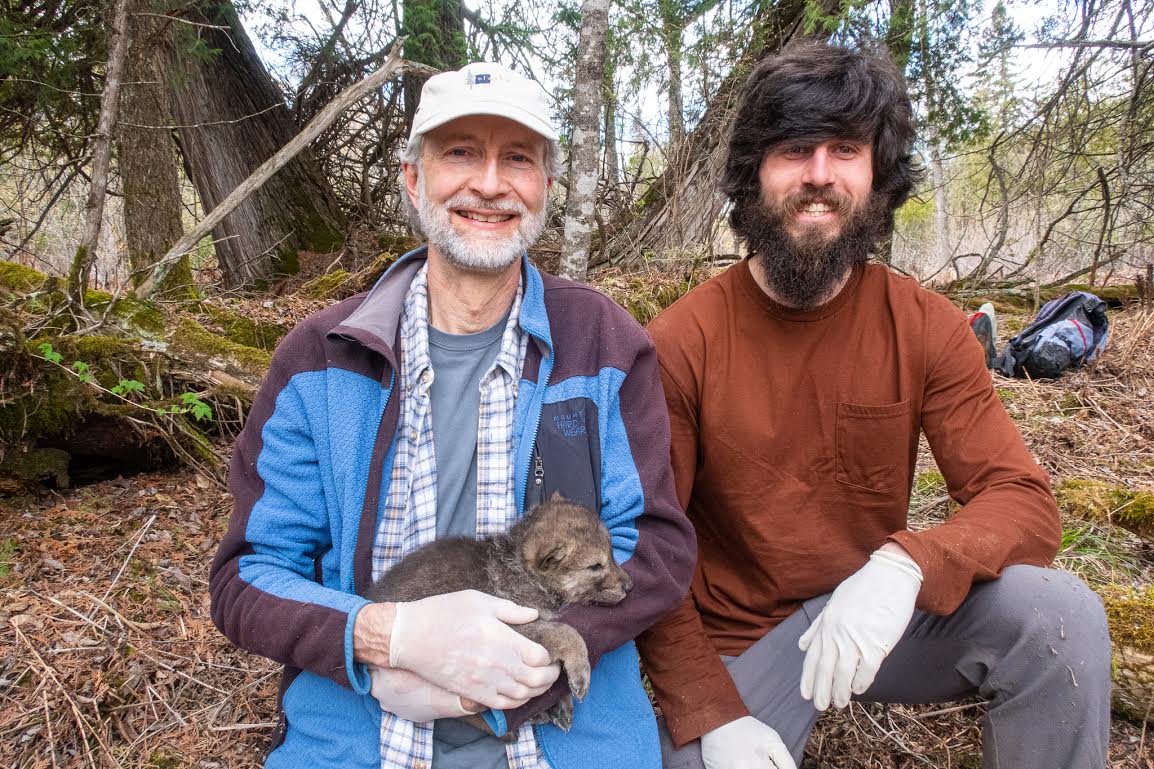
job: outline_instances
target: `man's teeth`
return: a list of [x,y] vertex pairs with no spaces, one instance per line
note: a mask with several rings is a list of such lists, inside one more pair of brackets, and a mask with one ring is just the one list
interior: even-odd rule
[[482,222],[491,223],[498,223],[510,220],[514,217],[510,214],[484,214],[465,211],[456,212],[462,217]]
[[801,209],[804,213],[813,215],[827,213],[833,210],[831,206],[824,204],[810,204]]

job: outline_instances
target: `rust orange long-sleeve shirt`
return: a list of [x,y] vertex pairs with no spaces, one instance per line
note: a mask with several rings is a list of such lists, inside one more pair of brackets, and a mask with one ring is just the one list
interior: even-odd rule
[[[924,571],[917,607],[935,614],[949,614],[961,604],[974,582],[995,579],[1009,563],[1048,564],[1057,550],[1061,528],[1047,476],[1034,461],[996,395],[981,350],[963,314],[943,297],[876,264],[858,268],[835,300],[810,312],[780,307],[758,287],[745,260],[696,289],[657,317],[649,327],[658,351],[672,428],[672,460],[678,495],[697,531],[699,558],[690,594],[682,604],[639,639],[640,651],[675,744],[679,746],[748,712],[718,655],[738,655],[810,598],[833,590],[887,540],[901,544]],[[907,513],[919,435],[924,431],[951,495],[962,507],[943,524],[919,532],[907,531]]]

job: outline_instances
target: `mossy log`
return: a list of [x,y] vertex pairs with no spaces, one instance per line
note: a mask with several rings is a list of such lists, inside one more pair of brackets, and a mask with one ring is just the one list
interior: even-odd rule
[[1149,541],[1154,541],[1154,491],[1132,490],[1098,481],[1082,479],[1069,479],[1058,484],[1054,490],[1061,509],[1068,514],[1087,519],[1106,521],[1124,528]]
[[[61,487],[93,473],[96,466],[148,469],[179,459],[200,462],[215,460],[207,438],[224,422],[239,423],[268,367],[272,348],[286,331],[278,325],[257,323],[229,310],[196,302],[162,308],[146,301],[88,291],[84,305],[90,316],[106,320],[97,330],[79,333],[76,318],[60,311],[65,305],[63,294],[53,281],[27,268],[0,261],[0,298],[16,311],[0,313],[0,471],[0,493],[18,493],[37,481]],[[191,411],[191,402],[207,405],[218,419],[206,419],[201,407],[199,420]],[[70,459],[61,466],[61,454]]]
[[1114,585],[1096,588],[1104,601],[1113,649],[1112,658],[1113,695],[1112,706],[1115,713],[1127,718],[1140,721],[1154,715],[1154,587],[1141,590]]
[[[984,288],[970,289],[947,286],[943,292],[956,300],[964,300],[968,306],[976,307],[984,302],[990,302],[998,314],[1011,314],[1032,312],[1034,307],[1034,293],[1032,288],[1018,288],[990,289]],[[1087,284],[1072,283],[1064,285],[1044,288],[1040,291],[1039,298],[1043,304],[1051,300],[1062,297],[1073,291],[1084,291],[1095,294],[1113,308],[1120,308],[1137,303],[1141,299],[1136,284],[1119,284],[1092,287]]]

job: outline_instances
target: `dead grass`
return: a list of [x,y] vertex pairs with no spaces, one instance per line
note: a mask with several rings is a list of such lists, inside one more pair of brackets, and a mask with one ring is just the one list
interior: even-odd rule
[[[191,469],[107,482],[37,498],[0,500],[0,765],[34,769],[50,767],[205,767],[259,767],[275,717],[277,665],[234,649],[211,625],[207,589],[208,564],[227,522],[229,503],[224,491]],[[1131,312],[1112,315],[1114,337],[1100,365],[1051,383],[998,379],[994,382],[1036,456],[1057,482],[1071,478],[1095,479],[1133,489],[1154,489],[1150,394],[1154,388],[1154,316]],[[857,705],[820,721],[807,752],[805,769],[903,769],[907,767],[974,767],[979,765],[978,719],[984,705],[972,702],[928,707]],[[1150,544],[1107,522],[1066,516],[1066,543],[1057,565],[1083,575],[1090,583],[1154,584]],[[1110,769],[1154,768],[1154,753],[1144,726],[1116,719],[1112,731]],[[922,452],[913,505],[916,525],[930,525],[948,513],[951,503],[926,451]],[[278,320],[307,308],[278,300]]]

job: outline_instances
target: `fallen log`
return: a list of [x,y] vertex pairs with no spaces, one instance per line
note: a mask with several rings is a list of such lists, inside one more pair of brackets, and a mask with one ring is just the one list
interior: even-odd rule
[[1136,721],[1148,720],[1154,712],[1154,587],[1142,590],[1116,585],[1107,585],[1096,589],[1104,601],[1112,643],[1112,674],[1114,686],[1112,696],[1112,709],[1117,714]]
[[72,317],[61,283],[23,266],[0,261],[0,298],[5,309],[0,314],[0,479],[0,494],[19,493],[38,483],[61,487],[69,483],[159,467],[176,462],[193,464],[219,477],[222,465],[210,438],[237,431],[269,364],[272,349],[287,330],[275,324],[261,324],[222,307],[194,301],[165,310],[151,302],[94,291],[86,292],[84,305],[90,315],[103,321],[95,327],[78,327],[89,319]]

